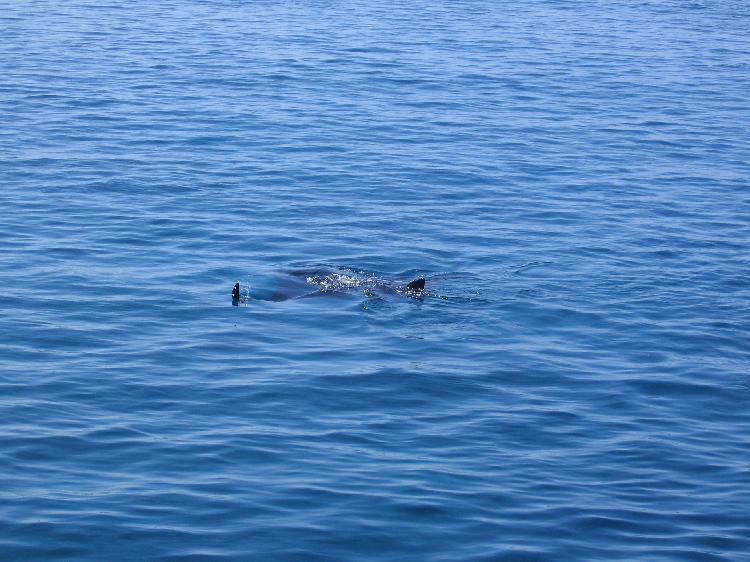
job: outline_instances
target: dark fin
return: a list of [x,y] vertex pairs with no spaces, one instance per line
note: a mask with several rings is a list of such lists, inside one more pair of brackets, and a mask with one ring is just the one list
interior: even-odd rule
[[406,287],[406,290],[410,292],[416,293],[420,293],[424,292],[425,286],[425,278],[419,278],[409,283]]
[[240,296],[240,284],[236,283],[232,291],[232,299],[235,300],[239,300]]

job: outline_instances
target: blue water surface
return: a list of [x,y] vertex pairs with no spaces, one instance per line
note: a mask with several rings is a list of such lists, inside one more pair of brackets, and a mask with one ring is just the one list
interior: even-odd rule
[[[748,561],[750,547],[750,5],[744,0],[291,1],[147,0],[9,0],[0,14],[0,560],[39,560],[476,562],[525,561]],[[231,303],[230,289],[304,270],[325,271],[357,281],[310,298]],[[426,277],[426,297],[366,290],[370,279],[396,288],[421,275]]]

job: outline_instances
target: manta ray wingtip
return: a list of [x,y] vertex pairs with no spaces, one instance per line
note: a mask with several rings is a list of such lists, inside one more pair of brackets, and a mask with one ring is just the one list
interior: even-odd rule
[[406,291],[414,293],[423,293],[425,289],[425,277],[421,277],[416,279],[409,283],[406,287]]

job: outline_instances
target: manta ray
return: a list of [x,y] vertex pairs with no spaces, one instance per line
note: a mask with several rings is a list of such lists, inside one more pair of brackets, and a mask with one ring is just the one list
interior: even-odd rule
[[239,282],[235,283],[231,293],[233,304],[252,300],[281,301],[326,295],[361,294],[369,298],[377,297],[387,294],[398,294],[414,298],[423,298],[425,294],[425,278],[421,276],[405,284],[383,280],[376,275],[349,269],[314,269],[310,270],[296,270],[261,278],[244,287]]

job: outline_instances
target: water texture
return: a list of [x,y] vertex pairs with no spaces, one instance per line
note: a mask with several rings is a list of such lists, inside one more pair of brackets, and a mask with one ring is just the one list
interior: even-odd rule
[[[0,560],[299,561],[750,561],[750,189],[750,8],[744,0],[307,1],[171,0],[155,2],[12,0],[0,4]],[[397,285],[424,274],[428,293],[423,299],[366,291],[358,281],[316,298],[231,303],[231,287],[307,268]]]

